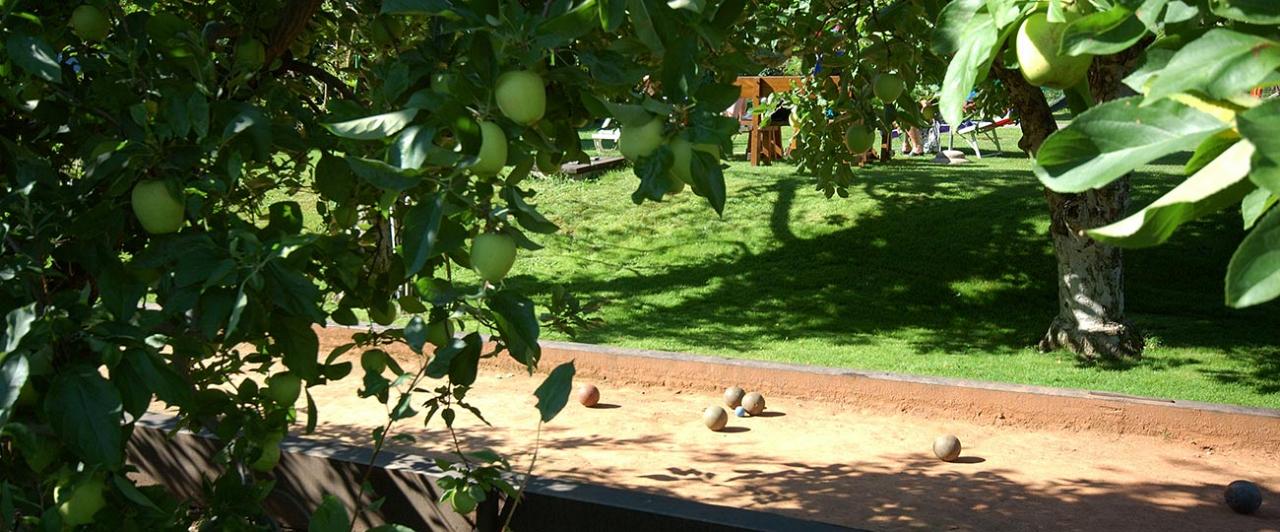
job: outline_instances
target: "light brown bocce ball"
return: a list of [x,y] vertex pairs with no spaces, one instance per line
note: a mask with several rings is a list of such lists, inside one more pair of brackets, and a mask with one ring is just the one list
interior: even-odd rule
[[746,393],[742,400],[742,405],[751,416],[757,416],[763,412],[766,407],[765,400],[761,394],[757,392]]
[[936,456],[941,460],[947,462],[951,462],[955,460],[960,456],[962,448],[960,442],[956,436],[947,434],[936,438],[933,445],[933,450]]
[[726,405],[730,408],[735,408],[741,405],[745,392],[741,387],[733,386],[726,389],[724,393],[724,398]]
[[598,404],[600,397],[600,393],[597,387],[591,384],[583,384],[578,387],[576,396],[578,401],[584,406],[589,407],[593,407]]
[[718,406],[711,406],[704,411],[703,418],[704,423],[711,431],[720,431],[727,425],[728,419],[728,414],[724,409]]

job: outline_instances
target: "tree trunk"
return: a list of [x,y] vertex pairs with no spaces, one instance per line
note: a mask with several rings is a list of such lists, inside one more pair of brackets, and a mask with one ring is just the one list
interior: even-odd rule
[[[1049,231],[1058,265],[1058,312],[1038,346],[1043,352],[1066,348],[1087,359],[1139,357],[1144,347],[1143,335],[1125,318],[1124,279],[1122,254],[1120,249],[1098,243],[1087,236],[1083,230],[1113,223],[1125,216],[1129,195],[1129,184],[1127,176],[1104,188],[1077,194],[1063,194],[1044,189],[1051,220]],[[1023,134],[1018,146],[1033,156],[1045,139],[1056,130],[1056,124],[1042,91],[1026,82],[1019,73],[995,64],[992,71],[1009,92],[1011,103],[1020,120]],[[1110,99],[1117,93],[1113,85],[1093,92],[1101,99]],[[1118,78],[1108,78],[1108,84],[1118,85]]]

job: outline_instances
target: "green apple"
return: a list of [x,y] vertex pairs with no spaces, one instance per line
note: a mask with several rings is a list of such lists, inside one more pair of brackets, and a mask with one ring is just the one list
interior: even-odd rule
[[426,338],[427,342],[438,347],[443,347],[449,344],[453,337],[452,326],[448,319],[441,319],[428,324]]
[[905,89],[905,85],[902,79],[892,74],[880,74],[875,77],[873,83],[873,92],[877,98],[886,103],[896,101]]
[[259,69],[264,65],[266,57],[266,52],[265,47],[262,42],[255,39],[247,39],[238,44],[235,51],[235,63],[238,65],[250,70],[255,70]]
[[850,151],[855,154],[861,154],[870,149],[874,141],[874,132],[862,124],[853,124],[846,130],[845,137],[846,144]]
[[397,308],[394,302],[390,300],[385,300],[372,306],[368,309],[371,320],[380,325],[387,326],[391,325],[396,320],[398,313]]
[[29,378],[22,386],[14,404],[15,407],[26,408],[35,407],[39,402],[40,398],[40,394],[34,387],[31,380]]
[[494,176],[506,166],[508,150],[507,138],[504,132],[497,124],[485,121],[480,123],[481,135],[481,145],[475,162],[471,167],[471,171],[477,175],[486,176]]
[[106,502],[103,494],[104,486],[104,475],[96,474],[73,485],[63,484],[55,487],[54,499],[59,502],[58,509],[64,525],[75,526],[81,526],[93,523],[95,514],[104,507]]
[[368,37],[370,41],[379,46],[387,46],[391,44],[402,37],[404,30],[404,22],[397,17],[385,15],[379,15],[368,27],[370,31]]
[[669,196],[673,196],[683,192],[686,187],[686,182],[677,177],[672,173],[669,172],[665,177],[667,181],[667,189],[665,194]]
[[534,72],[526,70],[506,72],[497,79],[495,90],[495,98],[499,108],[505,116],[518,123],[527,125],[536,122],[544,116],[546,109],[546,91],[545,84],[541,76]]
[[510,270],[514,263],[517,251],[515,240],[510,236],[498,233],[485,233],[475,237],[472,244],[470,259],[472,267],[481,277],[487,281],[495,283],[503,279]]
[[539,151],[535,157],[535,164],[539,172],[549,175],[561,171],[561,166],[557,161],[561,156],[561,154],[545,151]]
[[1024,20],[1017,33],[1015,48],[1021,71],[1025,79],[1032,85],[1060,89],[1071,88],[1085,79],[1092,61],[1092,55],[1072,56],[1059,54],[1059,50],[1067,23],[1049,23],[1046,13],[1036,13],[1029,16]]
[[163,180],[143,180],[134,186],[131,196],[131,205],[135,215],[145,230],[152,234],[164,234],[176,232],[181,228],[184,222],[185,207],[182,196],[175,196]]
[[453,81],[453,75],[447,72],[440,71],[432,75],[429,86],[431,91],[442,94],[447,94],[451,92],[451,88]]
[[300,377],[290,372],[285,372],[273,375],[266,380],[267,386],[264,391],[264,395],[280,405],[289,406],[294,404],[300,396],[302,388],[302,381]]
[[921,112],[923,118],[928,121],[932,121],[936,116],[936,112],[934,106],[930,105],[923,108]]
[[679,180],[689,184],[693,184],[692,170],[693,150],[701,151],[712,155],[718,160],[720,156],[720,147],[713,144],[694,144],[680,137],[675,137],[668,142],[668,147],[672,152],[673,156],[672,171]]
[[110,28],[109,22],[105,15],[96,7],[89,5],[81,5],[73,11],[69,24],[75,34],[85,41],[102,41],[107,38]]
[[267,436],[261,444],[262,451],[259,457],[249,466],[253,469],[260,472],[268,472],[274,469],[279,462],[281,457],[281,453],[280,444],[284,436],[282,433],[272,433]]
[[651,154],[660,146],[663,140],[663,132],[665,120],[654,117],[642,125],[636,126],[622,126],[618,142],[618,149],[625,158],[632,161]]

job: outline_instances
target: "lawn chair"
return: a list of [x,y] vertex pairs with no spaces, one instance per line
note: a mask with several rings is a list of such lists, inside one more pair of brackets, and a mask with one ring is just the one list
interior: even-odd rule
[[617,144],[620,137],[620,128],[612,127],[612,118],[604,120],[599,129],[592,134],[591,138],[594,144],[595,149],[598,153],[606,150],[605,143],[612,142],[612,149],[617,149]]
[[995,144],[997,153],[1002,153],[1002,149],[996,129],[1012,124],[1016,121],[1008,113],[1005,117],[990,121],[971,121],[957,128],[953,128],[949,144],[950,149],[954,149],[955,134],[959,133],[964,140],[971,146],[977,158],[983,158],[978,143],[979,135],[983,135]]

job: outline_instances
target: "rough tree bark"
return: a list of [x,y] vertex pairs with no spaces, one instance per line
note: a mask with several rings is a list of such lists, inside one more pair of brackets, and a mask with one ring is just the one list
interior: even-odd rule
[[[1139,357],[1145,347],[1141,332],[1126,319],[1125,310],[1123,257],[1120,249],[1098,243],[1087,236],[1084,230],[1115,222],[1125,216],[1129,198],[1129,179],[1125,177],[1104,188],[1077,194],[1064,194],[1043,189],[1050,213],[1050,232],[1058,268],[1058,312],[1037,347],[1043,351],[1067,349],[1086,359]],[[1045,139],[1058,128],[1042,90],[1027,83],[1018,71],[1006,69],[998,64],[993,66],[993,72],[1008,91],[1011,103],[1020,120],[1023,136],[1018,146],[1033,156]],[[1103,101],[1118,97],[1123,86],[1120,81],[1131,68],[1134,57],[1127,54],[1122,57],[1099,58],[1091,74],[1091,89],[1096,99]]]

